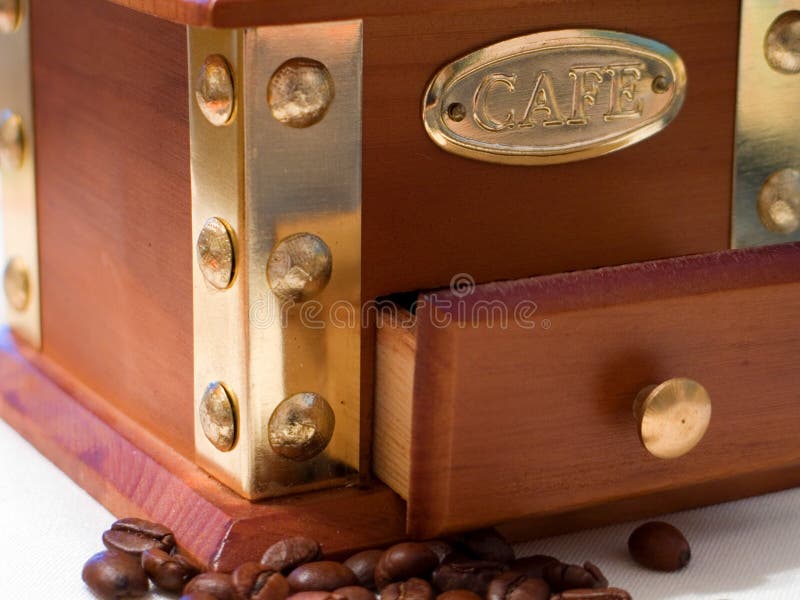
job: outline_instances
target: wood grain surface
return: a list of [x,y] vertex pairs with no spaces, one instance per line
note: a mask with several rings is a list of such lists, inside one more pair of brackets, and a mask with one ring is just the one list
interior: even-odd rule
[[[630,518],[800,484],[799,381],[795,364],[800,344],[794,325],[800,317],[800,243],[478,286],[471,295],[460,297],[446,291],[422,296],[417,316],[414,366],[378,360],[376,413],[400,414],[409,408],[382,408],[382,403],[411,403],[410,448],[391,449],[393,469],[408,453],[408,490],[397,490],[408,499],[410,533],[423,537],[497,522],[536,517],[539,531],[569,528],[570,523]],[[678,375],[702,382],[712,396],[713,414],[710,429],[698,447],[680,460],[664,461],[648,455],[639,442],[631,407],[639,389]],[[379,330],[378,347],[411,348],[407,331]],[[505,328],[496,312],[492,323],[483,307],[506,306],[511,316]],[[514,309],[523,302],[535,303],[525,322],[513,320]],[[413,382],[385,385],[380,382],[413,373]],[[402,359],[410,353],[395,351],[392,356]],[[564,514],[569,515],[560,526],[552,526]]]
[[0,332],[0,417],[7,421],[68,475],[117,516],[138,516],[164,523],[174,531],[180,544],[205,565],[227,572],[247,560],[257,560],[270,544],[286,536],[305,534],[319,539],[326,553],[338,555],[366,547],[387,544],[403,538],[405,522],[404,502],[382,484],[363,489],[351,488],[314,493],[268,502],[252,503],[240,498],[116,408],[90,391],[69,374],[43,356],[24,350],[23,357],[6,329]]

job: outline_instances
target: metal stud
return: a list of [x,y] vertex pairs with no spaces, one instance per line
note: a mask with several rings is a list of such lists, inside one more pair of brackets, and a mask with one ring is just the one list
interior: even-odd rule
[[331,440],[335,425],[335,415],[327,401],[321,395],[305,392],[296,394],[284,400],[274,411],[269,422],[268,438],[272,449],[279,455],[295,461],[307,461],[322,452]]
[[800,229],[800,172],[794,169],[782,169],[772,174],[766,181],[759,192],[758,201],[758,214],[763,226],[770,231],[783,234],[790,234]]
[[322,239],[310,233],[299,233],[290,236],[279,242],[272,251],[267,262],[267,276],[270,287],[279,298],[299,302],[307,300],[320,293],[329,282],[332,271],[332,257],[330,249]]
[[0,0],[0,32],[5,34],[14,32],[19,26],[21,14],[20,1],[18,0]]
[[198,265],[206,281],[214,287],[221,290],[229,287],[232,283],[235,271],[235,252],[231,230],[227,223],[220,218],[212,217],[206,221],[198,237],[196,244],[196,249]]
[[233,76],[228,62],[223,56],[216,54],[207,57],[200,69],[195,86],[195,98],[201,112],[213,126],[223,126],[231,121],[235,107],[235,90]]
[[24,158],[24,133],[22,119],[19,115],[7,109],[0,112],[0,166],[5,170],[15,170],[21,168]]
[[206,437],[213,446],[222,452],[228,452],[235,446],[237,435],[237,429],[235,407],[231,396],[223,384],[217,381],[210,384],[206,389],[200,403],[200,420],[203,431]]
[[268,85],[267,100],[274,117],[285,125],[296,128],[304,128],[318,123],[325,115],[335,95],[334,83],[331,75],[326,66],[318,61],[308,58],[293,58],[282,64],[273,74]]
[[3,280],[5,295],[10,306],[18,312],[22,312],[27,308],[30,297],[30,278],[29,271],[23,260],[18,257],[13,257],[8,262],[5,268]]
[[776,71],[787,74],[795,74],[800,72],[800,11],[793,10],[785,12],[775,19],[769,28],[764,41],[764,51],[767,62]]

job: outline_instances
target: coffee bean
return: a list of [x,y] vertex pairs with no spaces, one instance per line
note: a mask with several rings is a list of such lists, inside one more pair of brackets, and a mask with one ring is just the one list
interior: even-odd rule
[[434,593],[432,587],[427,581],[419,578],[411,578],[407,581],[390,583],[381,590],[381,600],[434,600]]
[[185,585],[183,592],[184,595],[202,592],[212,596],[218,600],[238,600],[236,597],[236,591],[233,585],[232,579],[229,574],[214,572],[207,572],[196,576]]
[[346,586],[334,590],[333,594],[341,597],[347,600],[375,600],[376,598],[374,593],[366,588],[361,586]]
[[413,542],[406,542],[392,546],[385,551],[377,563],[375,570],[375,584],[379,590],[391,582],[406,580],[419,577],[427,577],[439,564],[439,560],[436,554],[424,544]]
[[436,554],[440,564],[443,562],[456,551],[453,545],[443,540],[437,540],[428,540],[423,543]]
[[583,564],[584,569],[590,573],[594,579],[595,583],[592,587],[595,588],[607,588],[609,583],[608,580],[599,568],[599,567],[588,561]]
[[597,589],[577,589],[564,591],[556,595],[552,596],[550,600],[632,600],[631,596],[627,591],[617,588],[601,588]]
[[549,600],[550,596],[550,586],[542,578],[531,578],[519,572],[506,572],[492,580],[488,588],[486,596],[487,600]]
[[334,592],[324,591],[303,591],[290,595],[286,600],[344,600]]
[[289,586],[286,579],[281,573],[274,570],[270,567],[258,562],[247,562],[242,564],[233,571],[231,575],[232,584],[240,598],[246,600],[285,600],[289,594]]
[[471,591],[465,590],[452,590],[443,593],[437,596],[436,600],[484,600],[479,596]]
[[179,554],[172,555],[160,549],[148,549],[141,554],[141,565],[151,580],[161,589],[172,592],[180,592],[188,581],[194,577],[200,572],[199,568],[185,557]]
[[452,590],[465,589],[481,596],[485,595],[491,581],[507,570],[506,564],[490,561],[468,560],[470,561],[446,562],[434,570],[431,579],[435,587],[443,592]]
[[268,548],[261,558],[261,563],[285,574],[303,564],[318,560],[321,554],[321,550],[317,541],[303,536],[297,536],[281,540]]
[[165,526],[138,518],[127,518],[119,520],[112,524],[111,529],[103,533],[102,538],[104,545],[110,550],[116,550],[139,556],[144,550],[156,548],[169,552],[173,549],[175,542],[172,532]]
[[104,600],[139,597],[147,593],[149,587],[149,583],[146,575],[140,564],[138,559],[126,553],[108,550],[94,555],[84,565],[82,573],[82,579],[95,594]]
[[667,572],[676,571],[684,567],[690,562],[691,554],[689,543],[681,532],[672,525],[662,522],[648,522],[637,528],[631,535],[628,541],[629,552],[635,561],[650,569]]
[[192,593],[182,595],[178,600],[217,600],[215,596],[212,595],[205,592],[190,592]]
[[550,564],[557,564],[561,563],[558,559],[547,555],[536,555],[528,557],[520,558],[511,562],[509,566],[512,571],[520,572],[532,578],[543,578],[545,569]]
[[[572,565],[561,563],[550,563],[545,567],[544,574],[544,578],[550,586],[553,591],[561,591],[575,589],[591,589],[605,587],[608,583],[602,575],[597,567],[591,564],[591,570],[585,568],[578,565]],[[599,572],[600,578],[597,575]]]
[[332,561],[316,561],[301,565],[294,569],[287,578],[290,587],[293,592],[306,591],[331,591],[341,587],[357,585],[358,581],[353,572],[341,563]]
[[514,560],[514,552],[512,547],[502,535],[495,529],[490,528],[473,531],[453,538],[456,542],[464,545],[471,555],[479,559],[506,563]]
[[369,588],[374,588],[374,573],[376,565],[384,551],[377,549],[373,549],[360,552],[352,556],[345,561],[344,565],[351,569],[362,586]]

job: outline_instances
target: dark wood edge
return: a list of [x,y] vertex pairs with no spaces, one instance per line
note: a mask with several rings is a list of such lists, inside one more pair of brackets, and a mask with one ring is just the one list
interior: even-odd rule
[[205,565],[227,572],[243,561],[257,559],[267,546],[281,537],[302,533],[319,539],[326,553],[339,554],[367,547],[385,545],[405,537],[405,503],[386,486],[330,490],[254,504],[241,498],[119,411],[109,405],[40,354],[19,345],[6,329],[0,331],[0,416],[65,473],[117,516],[137,516],[161,522],[172,528],[185,550]]

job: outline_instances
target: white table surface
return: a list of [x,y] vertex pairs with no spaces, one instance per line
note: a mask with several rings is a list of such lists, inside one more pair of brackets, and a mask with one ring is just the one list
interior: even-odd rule
[[[684,531],[692,546],[693,559],[689,567],[679,573],[659,574],[646,571],[631,563],[626,550],[627,537],[636,524],[631,523],[521,544],[517,549],[520,555],[545,553],[573,563],[591,560],[601,567],[613,584],[628,589],[636,600],[800,600],[800,489],[748,500],[670,515],[664,518]],[[99,537],[115,518],[48,461],[6,424],[0,420],[0,577],[0,599],[77,600],[94,598],[80,579],[82,565],[89,556],[103,548]]]

